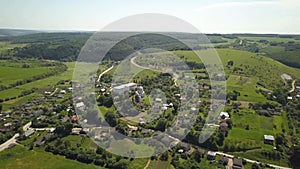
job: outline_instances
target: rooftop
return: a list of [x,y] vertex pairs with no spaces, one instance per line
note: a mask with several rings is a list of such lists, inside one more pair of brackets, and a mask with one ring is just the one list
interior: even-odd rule
[[264,135],[264,139],[267,140],[273,140],[274,142],[274,139],[275,141],[274,136],[270,135]]

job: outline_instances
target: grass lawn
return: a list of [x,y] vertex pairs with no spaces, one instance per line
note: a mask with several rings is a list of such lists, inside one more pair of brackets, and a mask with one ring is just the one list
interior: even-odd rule
[[140,144],[138,145],[132,142],[132,141],[128,139],[124,139],[120,141],[116,140],[112,141],[108,150],[109,151],[113,153],[119,154],[121,155],[127,152],[128,149],[132,149],[136,157],[148,157],[154,153],[154,149],[144,144]]
[[137,158],[135,159],[129,163],[129,167],[127,168],[132,169],[143,169],[146,165],[149,159],[147,158]]
[[2,152],[0,152],[0,168],[7,169],[62,169],[71,169],[69,168],[76,169],[100,169],[103,167],[99,167],[94,165],[81,163],[77,161],[73,160],[66,159],[65,157],[57,155],[54,155],[50,153],[36,150],[32,151],[29,150],[20,146],[16,146],[14,147],[6,150]]
[[73,147],[77,147],[77,144],[81,145],[79,146],[85,149],[95,149],[97,148],[97,144],[93,142],[90,138],[84,135],[70,135],[61,139],[64,141],[66,141],[67,140],[71,142],[71,146]]
[[274,165],[284,166],[288,167],[289,162],[288,157],[281,158],[280,160],[271,160],[262,155],[262,153],[260,153],[264,150],[259,149],[257,150],[250,150],[245,152],[247,153],[243,152],[235,152],[231,154],[235,155],[233,156],[247,158],[252,160],[256,160],[264,163],[276,164]]
[[231,91],[235,91],[233,90],[240,92],[240,96],[238,96],[238,101],[258,102],[267,102],[268,100],[261,94],[256,92],[256,87],[255,87],[258,80],[258,78],[256,77],[245,77],[234,75],[230,75],[227,81],[227,89]]

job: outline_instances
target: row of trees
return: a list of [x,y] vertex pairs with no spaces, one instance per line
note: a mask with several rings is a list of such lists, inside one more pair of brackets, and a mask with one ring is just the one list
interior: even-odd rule
[[[84,139],[81,140],[81,143],[78,143],[75,148],[69,140],[64,140],[64,141],[58,138],[55,142],[50,143],[46,146],[45,150],[54,154],[57,154],[65,156],[66,158],[76,160],[83,163],[88,163],[86,164],[92,163],[96,165],[114,169],[127,169],[129,165],[129,159],[123,158],[119,156],[112,155],[112,154],[99,147],[98,147],[96,151],[91,149],[85,149],[79,148],[84,141]],[[86,136],[81,136],[84,137]]]

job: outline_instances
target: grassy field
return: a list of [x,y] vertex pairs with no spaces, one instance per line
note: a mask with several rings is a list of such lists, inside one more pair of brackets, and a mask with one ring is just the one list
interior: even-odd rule
[[[108,151],[113,152],[119,154],[124,154],[124,152],[130,148],[131,149],[132,149],[136,157],[145,157],[153,154],[154,153],[154,149],[149,147],[149,146],[142,144],[136,145],[138,144],[133,143],[131,140],[127,139],[122,139],[124,140],[118,141],[119,140],[112,141],[109,148],[108,147]],[[126,143],[123,142],[126,141]]]
[[[42,67],[35,65],[37,63],[31,62],[25,62],[17,63],[14,61],[0,61],[0,85],[2,85],[6,86],[14,83],[17,81],[18,81],[26,79],[39,75],[46,73],[51,72],[51,67]],[[22,68],[22,64],[25,64],[30,65],[30,68]]]
[[[277,86],[283,86],[284,82],[280,76],[284,73],[291,75],[295,79],[300,78],[300,69],[289,67],[279,62],[267,57],[266,56],[248,52],[230,49],[217,49],[216,51],[219,56],[224,68],[225,73],[228,78],[227,83],[227,88],[229,92],[234,90],[240,92],[240,96],[238,97],[238,101],[251,102],[266,102],[265,97],[257,92],[258,89],[270,90],[271,91]],[[175,51],[174,54],[181,56],[184,61],[201,63],[201,59],[192,51]],[[212,58],[212,49],[196,51],[201,57],[206,58]],[[148,56],[140,56],[138,61],[144,61],[149,60]],[[168,59],[168,53],[163,52],[155,55],[165,55]],[[229,61],[233,61],[233,66],[227,66]],[[164,63],[165,62],[172,62],[171,60],[165,59]]]
[[9,42],[0,42],[0,54],[7,54],[8,50],[12,49],[16,47],[24,47],[27,45],[25,44],[13,44]]
[[70,169],[68,168],[77,169],[100,169],[102,168],[94,165],[81,163],[74,160],[70,160],[58,155],[53,155],[53,154],[42,151],[37,150],[31,151],[26,148],[24,148],[20,146],[16,146],[12,148],[1,152],[0,153],[0,168],[7,169],[30,169],[34,168],[45,169]]
[[1,91],[0,92],[0,98],[3,99],[8,97],[12,97],[17,96],[23,91],[27,90],[31,90],[33,88],[52,88],[61,80],[71,80],[72,78],[74,66],[74,62],[67,62],[69,63],[64,63],[68,66],[68,70],[65,72],[61,74],[36,81],[19,86],[7,90]]
[[261,94],[256,92],[256,83],[258,82],[258,78],[256,77],[245,77],[234,75],[230,75],[227,81],[227,89],[231,91],[238,91],[240,92],[240,96],[238,96],[238,100],[240,101],[257,102],[265,102],[268,100]]

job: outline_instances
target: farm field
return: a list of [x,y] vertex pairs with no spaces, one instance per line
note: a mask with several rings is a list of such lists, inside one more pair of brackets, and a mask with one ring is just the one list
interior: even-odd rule
[[53,76],[43,79],[29,83],[19,86],[6,90],[0,91],[0,98],[3,99],[7,98],[8,97],[14,97],[18,96],[21,92],[26,90],[30,90],[33,88],[53,88],[53,86],[57,84],[59,81],[64,80],[71,80],[72,78],[74,66],[75,63],[73,62],[69,62],[67,63],[63,63],[67,65],[68,69],[66,72],[64,72],[61,74]]
[[58,155],[53,155],[53,154],[38,150],[29,150],[20,146],[16,146],[8,150],[1,152],[0,153],[0,168],[11,169],[30,169],[34,168],[53,169],[69,168],[78,169],[100,169],[103,167],[99,167],[94,165],[81,163],[77,161],[73,160],[66,159],[65,157]]
[[[6,86],[14,83],[18,81],[19,81],[33,77],[37,75],[42,75],[42,74],[51,72],[51,68],[54,68],[52,67],[43,67],[38,65],[37,61],[32,61],[16,63],[15,61],[0,61],[0,85],[2,85]],[[26,65],[30,66],[29,68],[25,68],[21,66]]]

